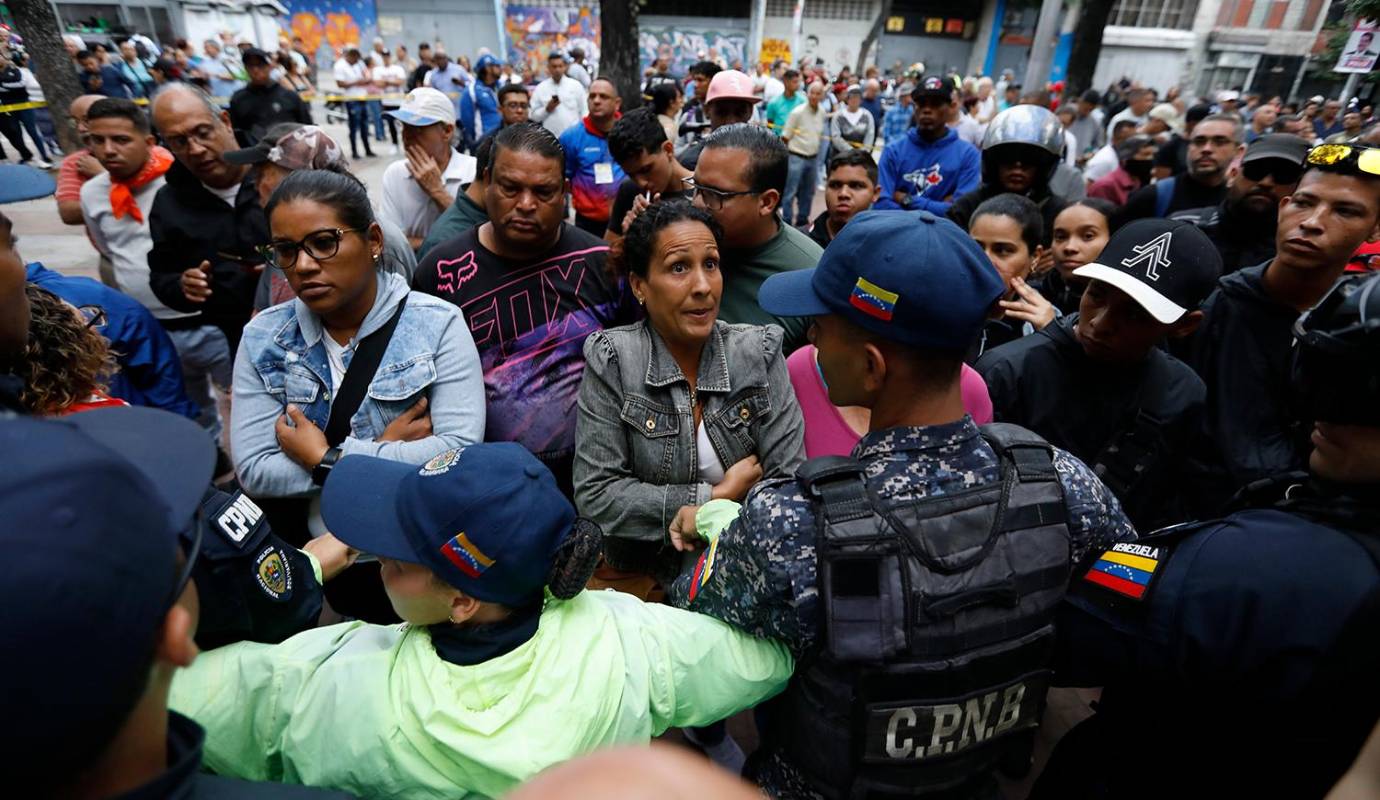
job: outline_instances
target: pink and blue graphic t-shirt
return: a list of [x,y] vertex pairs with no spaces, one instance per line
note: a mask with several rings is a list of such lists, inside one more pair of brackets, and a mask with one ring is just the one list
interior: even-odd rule
[[558,243],[542,258],[521,262],[506,260],[479,244],[478,226],[433,247],[417,266],[412,288],[454,303],[461,309],[481,358],[486,390],[486,441],[520,442],[551,469],[561,486],[569,492],[573,459],[577,395],[584,369],[583,342],[595,330],[620,324],[619,293],[605,275],[608,246],[601,240],[564,222]]

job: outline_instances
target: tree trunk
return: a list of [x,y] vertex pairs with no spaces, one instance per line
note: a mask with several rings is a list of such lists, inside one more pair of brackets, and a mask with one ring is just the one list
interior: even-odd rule
[[626,111],[642,106],[641,79],[637,18],[638,0],[600,0],[600,22],[601,30],[599,76],[611,80],[622,98],[622,110]]
[[40,83],[60,142],[65,151],[71,152],[83,146],[69,120],[68,108],[73,100],[82,93],[71,59],[67,54],[53,9],[47,0],[6,0],[14,20],[16,29],[23,38],[24,46],[31,59],[30,68]]
[[881,7],[877,18],[862,41],[860,47],[856,64],[855,74],[860,77],[864,74],[866,58],[868,52],[880,35],[887,19],[891,14],[893,0],[882,0]]
[[1066,94],[1076,97],[1091,87],[1102,44],[1104,32],[1115,0],[1084,0],[1075,30],[1066,73]]

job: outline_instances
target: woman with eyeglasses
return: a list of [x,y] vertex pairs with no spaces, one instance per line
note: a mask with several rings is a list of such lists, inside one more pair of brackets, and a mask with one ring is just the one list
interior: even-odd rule
[[104,311],[98,306],[74,306],[30,282],[25,287],[30,313],[27,344],[22,354],[7,364],[0,364],[0,371],[9,372],[20,378],[23,385],[19,395],[20,406],[30,414],[45,416],[59,416],[104,407],[129,405],[124,401],[107,394],[107,381],[116,373],[118,366],[105,338],[96,329],[105,323]]
[[[304,498],[311,500],[295,532],[284,503],[277,506],[274,528],[289,540],[323,533],[316,500],[332,465],[343,455],[362,454],[420,464],[447,450],[482,441],[485,427],[485,402],[479,358],[466,323],[453,305],[409,290],[406,279],[377,269],[384,243],[364,186],[351,175],[321,170],[299,170],[283,179],[266,206],[272,238],[263,255],[271,267],[282,271],[297,297],[260,313],[246,327],[235,365],[232,450],[239,479],[246,493],[257,499]],[[351,373],[357,359],[368,374]]]

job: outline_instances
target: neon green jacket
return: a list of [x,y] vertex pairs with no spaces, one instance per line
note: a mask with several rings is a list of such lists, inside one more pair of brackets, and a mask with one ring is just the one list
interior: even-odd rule
[[221,775],[337,788],[368,798],[497,797],[546,767],[609,744],[645,742],[672,726],[700,726],[750,707],[782,691],[792,673],[793,661],[782,644],[754,638],[718,620],[610,591],[585,591],[567,602],[548,598],[534,637],[506,655],[469,667],[440,660],[424,627],[347,623],[304,632],[278,645],[240,643],[204,653],[173,681],[170,706],[207,728],[204,764]]

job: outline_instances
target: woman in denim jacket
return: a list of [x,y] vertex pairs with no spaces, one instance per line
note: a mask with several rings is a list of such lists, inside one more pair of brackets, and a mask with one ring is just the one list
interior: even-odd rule
[[420,464],[449,449],[482,441],[485,428],[485,403],[480,362],[467,325],[454,305],[409,290],[406,279],[376,269],[383,238],[363,186],[353,176],[319,170],[302,170],[287,176],[266,206],[273,237],[268,253],[270,262],[283,271],[298,298],[265,310],[247,324],[235,363],[231,444],[241,486],[252,497],[279,498],[318,495],[312,472],[329,453],[324,433],[331,405],[353,353],[355,343],[387,324],[405,298],[406,304],[360,407],[350,419],[350,432],[330,458],[357,453]]
[[664,584],[681,571],[681,556],[669,543],[668,528],[681,506],[702,504],[717,497],[741,501],[758,479],[791,477],[804,459],[802,419],[781,351],[783,331],[775,326],[730,325],[716,320],[723,279],[718,267],[720,229],[708,214],[682,200],[658,202],[642,213],[630,227],[622,244],[632,292],[647,311],[644,322],[594,333],[584,344],[586,367],[579,395],[574,476],[576,503],[581,514],[596,521],[604,530],[607,565],[620,572],[647,573]]

